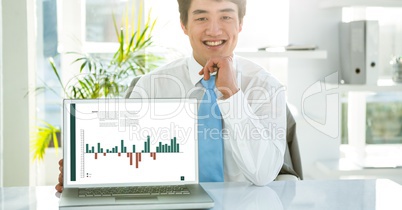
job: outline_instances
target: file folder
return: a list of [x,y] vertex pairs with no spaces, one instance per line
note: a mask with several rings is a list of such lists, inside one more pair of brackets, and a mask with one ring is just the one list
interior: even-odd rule
[[340,28],[340,47],[341,69],[339,74],[340,84],[377,84],[379,69],[378,65],[379,63],[379,26],[378,21],[370,21],[364,20],[362,21],[354,21],[347,23],[341,23]]

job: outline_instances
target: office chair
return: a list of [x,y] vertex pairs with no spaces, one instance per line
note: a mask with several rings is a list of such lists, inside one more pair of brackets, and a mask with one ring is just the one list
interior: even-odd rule
[[136,84],[141,77],[142,76],[136,76],[131,82],[126,92],[125,97],[126,98],[130,98],[130,96]]
[[297,137],[296,132],[296,123],[294,118],[287,104],[286,108],[287,122],[287,129],[286,138],[287,142],[284,157],[284,163],[282,167],[276,180],[302,180],[303,178],[302,167]]
[[[302,168],[299,149],[298,144],[296,133],[296,123],[294,118],[287,105],[286,107],[287,123],[287,131],[286,138],[287,142],[284,157],[284,163],[276,179],[274,180],[303,180]],[[141,76],[137,76],[132,80],[128,89],[125,95],[125,98],[129,98],[136,84]]]

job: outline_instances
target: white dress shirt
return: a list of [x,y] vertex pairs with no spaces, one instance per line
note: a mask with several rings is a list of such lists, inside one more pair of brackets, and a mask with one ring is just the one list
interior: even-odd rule
[[[218,103],[223,119],[224,165],[224,181],[247,181],[257,185],[265,185],[274,180],[278,174],[283,164],[286,144],[286,108],[285,89],[276,78],[260,66],[242,57],[235,56],[233,65],[237,74],[237,80],[240,90],[230,98],[224,100],[221,93],[215,88],[218,99]],[[187,57],[168,64],[141,77],[131,94],[130,98],[184,98],[195,97],[200,100],[205,91],[200,81],[203,77],[197,73],[203,68],[193,57]]]

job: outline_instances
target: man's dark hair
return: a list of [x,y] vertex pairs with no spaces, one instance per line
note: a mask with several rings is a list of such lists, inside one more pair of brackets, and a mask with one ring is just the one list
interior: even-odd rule
[[[186,27],[188,20],[188,14],[190,6],[191,6],[192,0],[178,0],[179,9],[180,15],[180,19],[184,26],[185,25]],[[242,22],[246,12],[246,0],[214,0],[217,1],[229,1],[237,5],[238,7],[238,15],[240,22]]]

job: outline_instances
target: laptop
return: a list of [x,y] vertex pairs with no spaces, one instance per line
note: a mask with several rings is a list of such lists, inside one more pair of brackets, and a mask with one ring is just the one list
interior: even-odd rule
[[78,100],[63,100],[63,181],[64,189],[59,201],[59,209],[200,209],[211,208],[215,205],[213,200],[199,183],[198,176],[197,109],[197,99],[78,99]]

